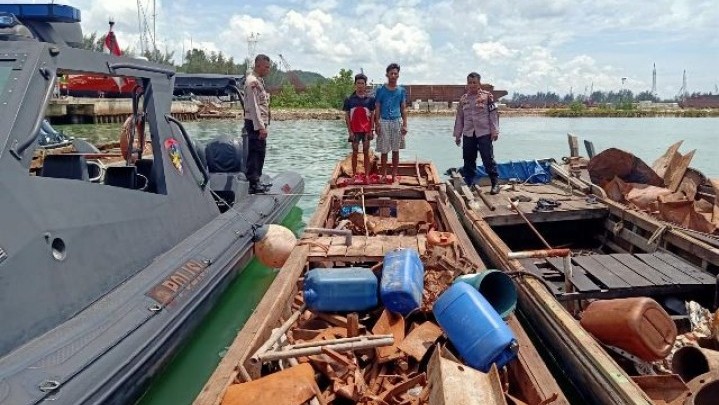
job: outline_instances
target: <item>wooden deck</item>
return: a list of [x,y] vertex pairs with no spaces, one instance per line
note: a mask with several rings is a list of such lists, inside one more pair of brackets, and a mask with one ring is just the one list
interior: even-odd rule
[[[608,210],[605,205],[598,203],[592,203],[586,196],[579,193],[570,193],[567,184],[554,181],[548,184],[530,184],[514,185],[514,189],[501,191],[497,196],[489,194],[490,187],[475,185],[470,189],[465,187],[463,194],[466,202],[491,226],[499,226],[525,224],[524,220],[510,206],[510,199],[523,197],[522,198],[531,200],[525,202],[520,200],[517,204],[518,208],[532,223],[555,222],[588,219],[598,219],[605,218],[608,214]],[[561,204],[550,211],[536,211],[540,198],[557,202]],[[490,207],[490,203],[494,207],[493,211]]]
[[595,298],[606,299],[646,295],[647,296],[704,292],[710,292],[715,288],[716,280],[714,276],[684,261],[669,253],[659,252],[655,253],[632,254],[624,253],[601,255],[578,256],[572,258],[573,274],[570,280],[574,290],[570,292],[564,291],[564,279],[563,262],[561,258],[538,259],[526,259],[520,260],[524,268],[545,280],[558,300],[566,300]]

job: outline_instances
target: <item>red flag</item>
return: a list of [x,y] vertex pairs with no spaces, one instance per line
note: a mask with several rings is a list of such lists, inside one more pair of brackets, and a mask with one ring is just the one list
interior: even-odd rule
[[[104,42],[103,51],[111,54],[117,56],[121,56],[122,54],[115,35],[112,30],[113,26],[113,22],[110,22],[110,26],[109,31],[105,38]],[[123,77],[111,77],[116,84],[119,92],[121,92],[124,81]]]
[[105,38],[103,50],[107,53],[109,53],[117,56],[121,56],[122,54],[116,38],[111,26],[109,31]]

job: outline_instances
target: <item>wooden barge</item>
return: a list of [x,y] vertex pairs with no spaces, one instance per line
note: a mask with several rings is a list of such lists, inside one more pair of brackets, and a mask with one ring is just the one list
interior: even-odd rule
[[[515,279],[519,290],[519,308],[583,397],[583,403],[614,404],[709,404],[719,400],[719,370],[705,369],[707,373],[692,379],[672,373],[671,357],[678,347],[685,345],[717,348],[715,335],[701,340],[690,330],[692,313],[683,312],[685,301],[694,301],[706,308],[716,309],[717,275],[719,268],[719,249],[708,240],[702,240],[692,233],[611,200],[584,174],[572,175],[566,166],[552,164],[552,182],[543,185],[518,184],[507,186],[497,195],[490,195],[486,186],[473,185],[470,189],[456,173],[448,183],[448,195],[470,237],[494,267],[523,275]],[[678,332],[678,339],[666,343],[675,345],[666,359],[658,361],[645,361],[602,341],[583,327],[581,319],[591,304],[599,301],[603,303],[638,297],[650,297],[670,313]],[[653,332],[645,329],[639,335],[647,336]],[[532,250],[541,250],[533,254],[520,254]]]
[[[507,321],[519,344],[518,358],[499,370],[495,366],[486,374],[465,366],[454,356],[428,308],[458,274],[483,270],[484,266],[449,202],[446,189],[433,164],[426,162],[402,162],[399,169],[399,185],[354,185],[338,164],[304,233],[252,316],[243,327],[194,403],[204,405],[246,403],[299,404],[307,402],[314,404],[356,403],[371,404],[565,404],[569,403],[516,317],[511,314]],[[353,266],[379,269],[385,254],[398,248],[418,250],[424,264],[425,277],[423,310],[403,317],[380,307],[370,311],[346,314],[319,313],[305,309],[301,293],[303,278],[310,269]],[[391,344],[368,350],[341,351],[330,345],[332,338],[361,340],[365,344],[376,344],[376,339],[390,338]],[[271,360],[294,348],[318,347],[320,340],[322,355],[304,355],[282,361]],[[435,232],[453,233],[454,243],[433,244]],[[341,208],[363,206],[362,212],[346,220],[340,217]],[[304,377],[294,373],[304,366]],[[303,378],[310,388],[300,389]],[[273,348],[277,344],[289,346]]]

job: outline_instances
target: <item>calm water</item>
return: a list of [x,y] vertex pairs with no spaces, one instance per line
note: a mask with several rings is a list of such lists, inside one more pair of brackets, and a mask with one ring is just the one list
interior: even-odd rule
[[[573,133],[583,139],[593,140],[597,152],[609,147],[616,147],[631,151],[650,164],[674,142],[685,139],[681,152],[697,149],[692,165],[711,177],[719,177],[719,161],[715,156],[719,149],[719,118],[644,118],[640,119],[515,117],[501,119],[501,139],[494,145],[497,161],[549,157],[558,158],[568,155],[567,133]],[[253,262],[230,287],[211,316],[206,319],[193,338],[144,397],[140,404],[190,404],[218,363],[225,349],[250,315],[274,277],[274,272]],[[300,199],[299,210],[294,210],[284,223],[297,231],[313,212],[319,197],[336,162],[347,154],[346,132],[343,121],[284,121],[271,124],[266,165],[267,173],[293,169],[305,177],[307,196]],[[447,168],[461,166],[461,149],[455,145],[451,136],[453,117],[411,117],[409,123],[408,148],[400,153],[403,159],[431,159],[442,174]],[[193,136],[204,141],[220,134],[240,134],[241,124],[234,121],[204,121],[186,123],[186,129]],[[70,126],[62,128],[66,132],[93,140],[115,140],[119,131],[118,125],[98,125],[94,126]]]
[[[514,117],[501,119],[501,138],[495,145],[495,156],[498,161],[538,158],[558,158],[569,155],[566,133],[571,133],[581,138],[593,141],[597,152],[613,146],[632,152],[650,164],[673,143],[683,139],[684,143],[680,151],[685,153],[697,148],[692,165],[710,177],[719,177],[719,161],[715,157],[719,149],[719,118],[569,118]],[[344,122],[339,121],[278,121],[271,124],[266,165],[266,171],[296,170],[305,177],[307,193],[316,194],[321,192],[337,160],[346,156],[349,150]],[[451,136],[453,117],[410,117],[407,148],[400,153],[403,159],[432,159],[441,173],[451,167],[462,166],[461,149],[455,145]],[[240,121],[200,121],[186,123],[186,128],[191,135],[203,140],[219,135],[241,133]],[[66,132],[96,140],[115,140],[120,126],[113,125],[63,127]],[[318,199],[318,195],[301,198],[299,205],[303,210],[305,219],[311,215]]]

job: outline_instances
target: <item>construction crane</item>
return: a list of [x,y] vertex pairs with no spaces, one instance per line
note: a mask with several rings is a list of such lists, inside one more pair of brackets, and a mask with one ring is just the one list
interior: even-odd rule
[[302,81],[296,73],[291,67],[288,62],[283,56],[282,54],[278,54],[281,66],[281,68],[285,71],[286,77],[290,84],[291,84],[297,93],[303,91],[307,88]]

